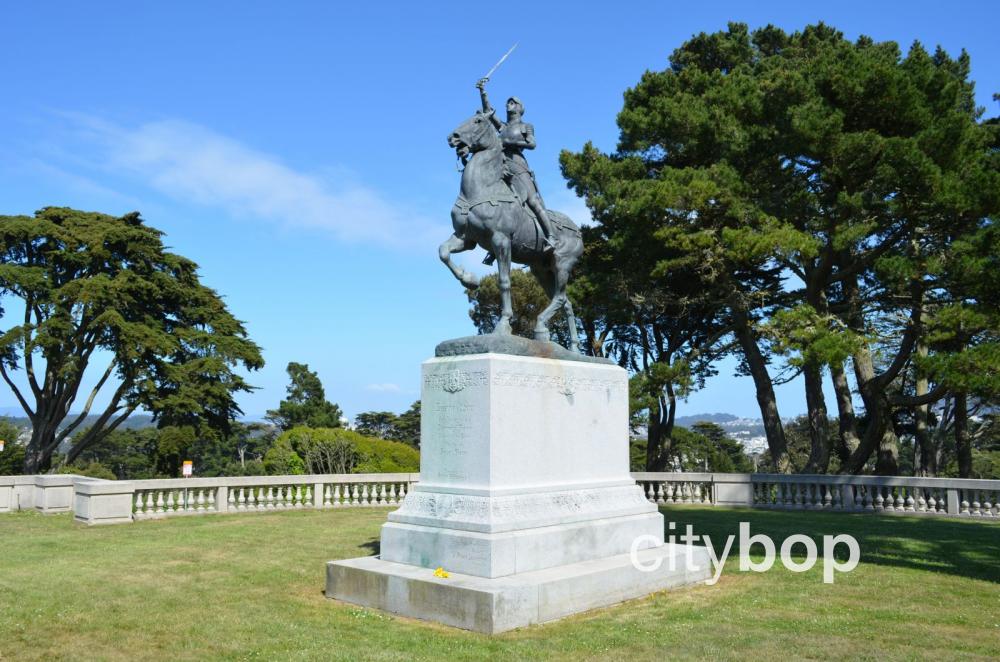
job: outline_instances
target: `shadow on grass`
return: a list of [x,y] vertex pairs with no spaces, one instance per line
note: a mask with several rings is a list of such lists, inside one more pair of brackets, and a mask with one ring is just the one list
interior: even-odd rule
[[[824,535],[850,534],[857,539],[861,550],[861,562],[949,574],[1000,583],[1000,523],[964,519],[905,516],[766,510],[739,508],[683,507],[660,508],[667,522],[676,522],[676,528],[667,533],[682,536],[688,523],[692,525],[695,536],[708,535],[719,553],[729,535],[736,535],[730,557],[739,555],[739,522],[750,522],[750,534],[767,533],[779,548],[783,540],[793,534],[804,534],[814,539],[821,555]],[[836,555],[838,559],[846,559],[848,550],[842,545],[837,546]],[[802,545],[796,545],[792,556],[804,557]],[[760,553],[763,549],[757,544],[751,553]]]
[[380,538],[376,538],[361,544],[360,546],[370,552],[370,555],[378,555],[380,552]]

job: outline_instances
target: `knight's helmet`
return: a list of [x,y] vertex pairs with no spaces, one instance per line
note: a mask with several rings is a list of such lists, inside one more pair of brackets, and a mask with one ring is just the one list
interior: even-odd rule
[[521,115],[523,115],[525,111],[524,106],[520,99],[516,96],[512,96],[508,98],[507,103],[514,102],[518,107]]

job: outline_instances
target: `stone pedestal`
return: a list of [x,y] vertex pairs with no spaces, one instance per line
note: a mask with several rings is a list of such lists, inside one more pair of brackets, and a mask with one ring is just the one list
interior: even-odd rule
[[[676,553],[663,543],[663,519],[628,474],[628,388],[626,371],[610,363],[488,353],[434,357],[423,364],[420,480],[382,529],[380,556],[328,563],[327,596],[483,632],[497,632],[620,601],[707,577],[710,566],[702,548],[696,551],[694,565],[661,563],[658,570],[646,573],[633,567],[630,551],[663,559]],[[446,579],[433,575],[438,566],[453,574]],[[529,349],[551,344],[523,341]]]

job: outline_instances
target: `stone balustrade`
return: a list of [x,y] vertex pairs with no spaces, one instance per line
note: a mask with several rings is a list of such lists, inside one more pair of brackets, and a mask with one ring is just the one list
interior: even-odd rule
[[66,512],[73,508],[74,494],[74,482],[84,477],[69,474],[55,474],[51,475],[32,475],[0,476],[0,513],[34,509],[44,513]]
[[[418,479],[418,474],[404,473],[386,473],[202,478],[80,482],[74,518],[88,524],[116,523],[127,521],[219,513],[248,513],[307,508],[330,508],[398,505]],[[127,506],[122,498],[123,494],[128,496]]]
[[[148,519],[218,513],[246,513],[315,508],[398,506],[420,477],[415,473],[236,477],[110,481],[70,475],[0,476],[0,513],[31,509],[44,513],[74,512],[76,520],[88,524],[123,523]],[[650,502],[667,506],[692,504],[780,509],[794,509],[971,517],[1000,519],[1000,481],[944,478],[781,474],[743,474],[680,472],[637,472],[632,474]]]
[[778,509],[803,509],[857,512],[869,512],[967,516],[989,518],[1000,517],[1000,480],[870,476],[784,474],[658,473],[633,473],[650,501],[661,504],[696,503]]

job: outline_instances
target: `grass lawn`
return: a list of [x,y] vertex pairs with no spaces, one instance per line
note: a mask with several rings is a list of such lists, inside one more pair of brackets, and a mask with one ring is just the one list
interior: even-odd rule
[[767,533],[779,542],[792,533],[808,533],[821,542],[822,534],[851,533],[861,542],[862,562],[853,573],[837,574],[834,586],[822,584],[822,564],[805,573],[789,573],[779,562],[770,573],[740,573],[734,552],[719,583],[671,591],[544,625],[490,637],[401,618],[324,599],[325,561],[374,553],[387,509],[355,509],[196,517],[89,528],[72,523],[70,515],[0,514],[0,660],[65,659],[185,659],[460,660],[508,659],[615,660],[686,658],[803,659],[995,659],[1000,656],[1000,524],[950,519],[679,507],[662,511],[680,533],[688,523],[717,542],[738,531],[738,521],[750,521],[752,533]]

